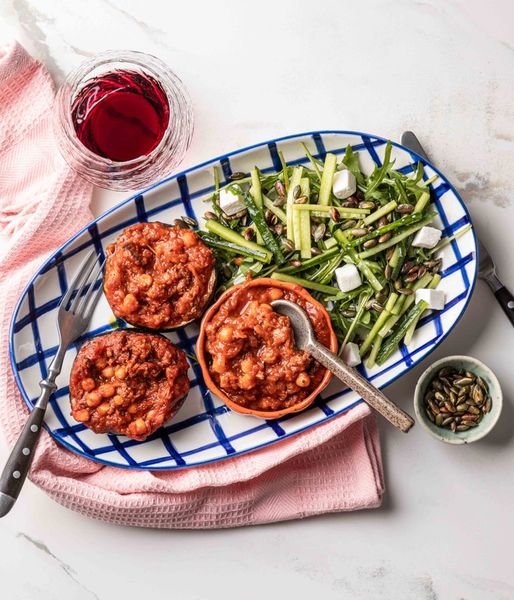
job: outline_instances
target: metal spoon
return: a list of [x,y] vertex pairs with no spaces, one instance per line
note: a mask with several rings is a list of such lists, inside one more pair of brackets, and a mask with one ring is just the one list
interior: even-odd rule
[[316,340],[311,322],[306,313],[298,305],[286,300],[276,300],[271,303],[276,311],[290,319],[296,346],[300,349],[308,353],[349,387],[360,395],[367,403],[381,414],[392,424],[403,432],[408,432],[414,424],[414,420],[371,384],[354,369],[345,364],[341,359]]

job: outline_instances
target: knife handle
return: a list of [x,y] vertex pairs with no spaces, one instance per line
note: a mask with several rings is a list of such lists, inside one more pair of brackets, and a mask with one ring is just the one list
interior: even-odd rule
[[494,293],[501,307],[509,319],[512,325],[514,325],[514,297],[510,291],[504,286],[502,286],[494,291]]

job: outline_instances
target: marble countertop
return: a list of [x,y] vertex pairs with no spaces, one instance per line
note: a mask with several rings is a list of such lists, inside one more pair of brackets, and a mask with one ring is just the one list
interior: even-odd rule
[[[502,279],[513,290],[514,222],[514,7],[509,0],[367,0],[350,2],[293,0],[247,3],[234,0],[206,3],[123,0],[92,0],[82,3],[59,0],[3,0],[0,4],[0,39],[16,37],[48,66],[57,81],[83,59],[108,48],[129,48],[150,52],[164,59],[183,79],[192,96],[196,117],[196,132],[183,168],[232,149],[281,135],[316,129],[353,129],[377,133],[398,141],[404,128],[416,131],[434,160],[462,192],[480,235],[496,260]],[[89,520],[59,506],[28,482],[17,507],[0,524],[0,579],[5,600],[96,600],[176,597],[184,600],[240,597],[246,600],[293,595],[296,599],[505,600],[514,598],[514,577],[512,568],[514,471],[512,352],[514,348],[514,331],[483,282],[478,283],[468,310],[450,337],[424,362],[387,390],[393,399],[412,411],[412,391],[418,376],[433,359],[456,353],[472,354],[494,368],[503,386],[505,405],[501,421],[488,438],[467,447],[453,447],[436,442],[419,426],[405,437],[380,422],[387,490],[382,509],[348,514],[336,514],[300,521],[228,531],[161,531],[123,528]],[[96,191],[92,209],[98,214],[124,197],[111,192]],[[0,439],[0,462],[7,457],[6,440]]]

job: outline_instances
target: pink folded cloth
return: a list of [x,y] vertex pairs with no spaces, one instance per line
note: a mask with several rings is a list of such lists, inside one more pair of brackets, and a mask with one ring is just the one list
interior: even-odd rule
[[[256,452],[201,467],[167,472],[131,471],[101,465],[74,454],[59,445],[43,430],[29,478],[60,504],[89,516],[118,524],[162,528],[215,528],[248,525],[303,517],[320,513],[378,507],[381,502],[383,487],[381,457],[375,420],[366,405],[360,404],[345,414],[313,429]],[[8,357],[8,331],[13,308],[27,281],[51,252],[92,218],[88,207],[93,189],[67,166],[56,151],[51,129],[51,110],[54,92],[50,77],[43,65],[31,58],[18,43],[0,48],[0,240],[2,251],[0,259],[0,423],[10,446],[14,443],[27,417],[27,410],[14,381]]]

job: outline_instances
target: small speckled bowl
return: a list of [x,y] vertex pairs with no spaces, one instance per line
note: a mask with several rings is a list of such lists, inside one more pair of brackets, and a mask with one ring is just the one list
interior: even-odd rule
[[[418,380],[414,396],[414,408],[418,422],[431,434],[439,440],[452,444],[464,444],[476,441],[484,437],[493,429],[499,418],[502,408],[503,400],[501,388],[497,378],[489,367],[473,357],[455,355],[440,359],[427,368]],[[482,419],[477,427],[461,432],[455,432],[439,427],[430,421],[426,413],[424,405],[424,397],[426,389],[438,371],[445,367],[452,367],[469,371],[481,377],[487,384],[492,403],[491,410]]]

